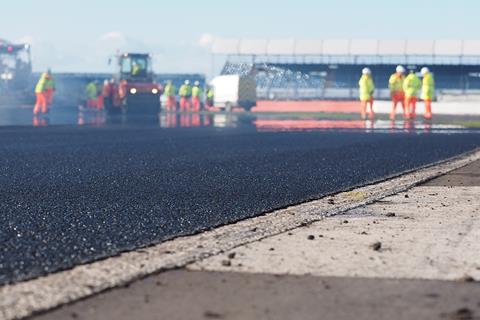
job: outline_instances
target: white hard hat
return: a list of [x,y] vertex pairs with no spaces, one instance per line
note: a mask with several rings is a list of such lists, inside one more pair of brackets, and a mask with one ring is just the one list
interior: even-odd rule
[[190,81],[189,80],[185,80],[185,84],[188,85],[190,84]]
[[429,68],[425,67],[424,66],[421,70],[421,74],[424,75],[430,72]]
[[396,72],[399,73],[405,73],[405,71],[406,71],[404,67],[400,65],[399,64],[396,68]]
[[362,70],[362,74],[365,75],[369,75],[371,74],[371,70],[369,68],[365,68]]
[[200,82],[199,81],[195,81],[194,85],[197,86],[201,85],[200,84]]

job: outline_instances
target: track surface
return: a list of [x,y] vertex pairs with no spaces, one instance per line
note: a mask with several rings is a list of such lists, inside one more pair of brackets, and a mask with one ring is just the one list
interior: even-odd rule
[[197,128],[185,129],[164,129],[132,125],[112,125],[101,128],[68,126],[39,128],[15,127],[0,128],[0,285],[35,277],[181,235],[189,234],[246,218],[271,210],[298,203],[379,179],[459,154],[480,146],[480,135],[474,132],[457,134],[377,133],[326,131],[321,132],[259,133],[249,126],[233,129]]

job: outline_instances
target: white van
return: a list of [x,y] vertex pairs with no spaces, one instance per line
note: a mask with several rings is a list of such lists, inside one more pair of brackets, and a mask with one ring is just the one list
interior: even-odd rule
[[212,88],[213,86],[215,96],[214,101],[214,107],[223,108],[227,111],[231,111],[232,108],[240,107],[249,110],[256,105],[257,99],[256,89],[257,87],[256,81],[253,77],[234,75],[222,75],[214,78],[211,82]]

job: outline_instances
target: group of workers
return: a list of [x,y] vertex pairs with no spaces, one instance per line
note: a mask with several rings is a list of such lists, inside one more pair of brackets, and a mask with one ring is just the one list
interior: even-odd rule
[[[425,102],[425,111],[424,118],[428,120],[432,119],[432,101],[435,96],[435,84],[433,76],[429,69],[425,67],[421,69],[422,80],[419,78],[414,70],[410,70],[408,76],[405,76],[406,70],[403,66],[399,65],[389,79],[389,88],[392,101],[392,109],[390,114],[390,118],[393,122],[396,117],[396,113],[398,104],[402,105],[404,119],[416,119],[416,107],[419,96]],[[368,112],[370,118],[374,118],[374,112],[373,107],[375,87],[370,68],[364,68],[359,83],[361,107],[361,117],[366,120]]]
[[48,71],[41,74],[40,78],[35,87],[36,102],[33,111],[34,115],[37,115],[41,113],[47,114],[53,102],[54,95],[56,88],[55,80],[50,69]]
[[[209,87],[207,88],[205,97],[199,81],[195,81],[193,86],[190,85],[190,81],[187,79],[178,91],[172,81],[168,81],[163,89],[163,93],[167,111],[177,112],[177,93],[180,98],[179,105],[181,112],[199,112],[202,107],[202,103],[204,100],[204,105],[207,110],[213,107],[214,93],[213,88]],[[102,84],[95,80],[90,82],[86,85],[84,94],[86,103],[85,107],[90,110],[103,110],[106,104],[115,102],[110,100],[114,99],[116,95],[112,93],[115,89],[114,80],[107,80]],[[49,69],[47,72],[42,73],[35,87],[36,101],[33,111],[34,115],[42,114],[47,114],[53,102],[53,97],[56,89],[54,77]]]
[[[392,104],[390,119],[395,121],[398,104],[402,106],[404,119],[416,119],[416,107],[419,97],[425,102],[425,111],[424,118],[428,120],[432,119],[432,101],[435,96],[435,82],[432,74],[427,67],[421,69],[422,80],[417,75],[414,69],[405,77],[406,70],[403,66],[399,65],[389,79],[389,87]],[[204,95],[198,80],[192,87],[187,79],[178,91],[172,81],[168,81],[163,89],[166,111],[177,112],[177,92],[180,97],[179,106],[181,112],[200,112]],[[36,102],[33,111],[34,115],[46,114],[51,106],[56,88],[55,80],[50,70],[42,74],[35,88]],[[375,86],[370,68],[364,68],[359,83],[359,87],[361,106],[361,116],[365,120],[368,116],[373,119],[375,115],[373,107]],[[110,97],[112,92],[105,92],[112,87],[111,81],[107,80],[101,87],[97,81],[88,82],[85,91],[87,109],[103,110],[105,96]],[[205,109],[213,108],[214,93],[213,88],[208,87],[205,97]]]
[[[186,80],[183,85],[179,88],[178,93],[180,99],[179,104],[180,112],[199,112],[201,108],[203,96],[203,91],[200,85],[200,81],[195,81],[193,88],[190,84],[190,80]],[[167,81],[163,93],[166,103],[166,107],[165,105],[167,111],[175,112],[177,107],[177,103],[176,99],[177,95],[177,90],[175,86],[171,81]],[[213,107],[213,103],[214,93],[213,88],[207,88],[205,103],[205,108],[208,109]]]
[[[113,103],[112,99],[115,99],[116,95],[112,93],[115,90],[114,81],[106,80],[101,88],[96,80],[87,84],[85,92],[87,99],[86,107],[89,109],[98,110],[102,110],[106,104]],[[203,92],[199,81],[196,81],[193,86],[190,86],[190,81],[187,79],[178,91],[178,95],[180,96],[179,106],[181,112],[199,112],[202,106]],[[177,90],[172,81],[168,81],[163,89],[163,94],[165,98],[165,106],[167,110],[176,112],[177,107]],[[207,91],[207,96],[205,101],[206,109],[213,106],[213,89],[209,88]]]

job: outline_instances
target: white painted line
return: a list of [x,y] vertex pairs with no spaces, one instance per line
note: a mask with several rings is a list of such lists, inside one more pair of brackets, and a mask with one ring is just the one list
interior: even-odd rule
[[476,151],[440,164],[434,165],[381,182],[307,203],[277,211],[261,216],[192,236],[180,238],[150,247],[125,253],[121,255],[33,280],[6,286],[0,288],[0,320],[18,319],[68,303],[75,301],[114,287],[124,285],[142,277],[164,270],[180,267],[234,248],[285,232],[321,220],[326,217],[340,214],[349,210],[406,190],[418,184],[466,165],[480,159],[480,150]]

